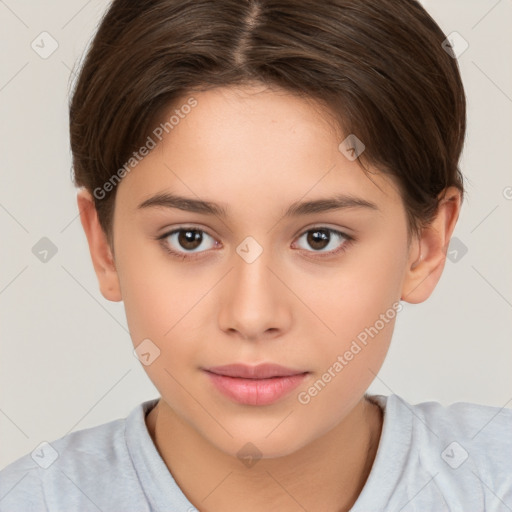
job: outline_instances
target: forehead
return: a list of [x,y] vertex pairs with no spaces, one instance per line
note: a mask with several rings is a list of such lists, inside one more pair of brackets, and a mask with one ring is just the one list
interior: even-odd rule
[[[282,210],[282,204],[329,195],[335,192],[361,197],[385,207],[386,203],[395,204],[400,199],[393,181],[378,171],[369,179],[358,163],[347,158],[347,153],[340,150],[340,145],[346,137],[323,106],[284,91],[254,86],[233,88],[219,88],[184,96],[165,112],[155,129],[163,132],[157,146],[124,177],[119,186],[118,199],[134,208],[143,200],[162,191],[170,191],[191,197],[220,199],[229,208],[229,203],[254,210],[264,204],[267,209],[274,203]],[[193,109],[183,107],[195,103]]]

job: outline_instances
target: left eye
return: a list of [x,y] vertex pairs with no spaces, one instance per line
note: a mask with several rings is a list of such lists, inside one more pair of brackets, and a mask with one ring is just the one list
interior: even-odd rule
[[307,244],[315,250],[309,252],[335,253],[343,249],[346,244],[351,238],[347,235],[337,230],[330,228],[320,227],[311,229],[303,233],[299,238],[299,240],[305,236],[306,238]]

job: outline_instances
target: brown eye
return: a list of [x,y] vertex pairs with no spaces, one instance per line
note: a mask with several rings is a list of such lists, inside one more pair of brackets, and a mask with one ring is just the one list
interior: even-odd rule
[[[201,229],[189,227],[183,227],[174,230],[163,235],[159,239],[169,253],[185,258],[205,252],[216,245],[215,239]],[[210,239],[210,246],[204,243]]]
[[307,247],[301,246],[299,243],[299,248],[307,250],[309,252],[316,252],[324,255],[333,255],[346,247],[353,238],[335,229],[324,227],[310,229],[302,234],[299,239],[305,238]]
[[318,229],[316,230],[308,231],[307,242],[313,249],[319,250],[325,248],[328,244],[330,240],[330,237],[327,230]]
[[186,229],[188,230],[179,230],[177,240],[180,247],[189,250],[193,250],[197,248],[201,243],[203,238],[200,231],[196,230]]

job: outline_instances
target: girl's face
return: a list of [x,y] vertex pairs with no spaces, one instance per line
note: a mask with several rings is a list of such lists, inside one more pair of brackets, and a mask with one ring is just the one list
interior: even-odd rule
[[[150,379],[158,389],[165,405],[208,441],[233,456],[249,441],[267,458],[289,454],[315,440],[341,422],[359,403],[381,366],[389,346],[408,267],[412,261],[407,236],[406,212],[396,186],[379,172],[368,178],[341,143],[343,139],[314,105],[285,92],[250,88],[222,88],[196,94],[194,108],[175,106],[163,122],[179,111],[163,132],[163,141],[131,170],[118,185],[114,222],[115,264],[132,338]],[[255,365],[273,362],[305,376],[261,382],[214,378],[204,369],[231,364]],[[164,195],[186,197],[171,204]],[[221,392],[215,382],[225,383],[231,391]],[[190,105],[186,96],[180,105]]]

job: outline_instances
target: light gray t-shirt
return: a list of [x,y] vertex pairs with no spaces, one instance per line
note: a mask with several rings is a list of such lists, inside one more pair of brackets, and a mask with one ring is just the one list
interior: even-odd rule
[[[483,512],[510,512],[512,508],[512,409],[461,403],[444,406],[434,401],[411,405],[398,396],[370,395],[371,399],[384,409],[383,428],[375,460],[367,481],[351,512]],[[120,419],[95,427],[73,432],[34,451],[13,462],[0,472],[0,512],[78,511],[127,512],[193,512],[197,510],[188,500],[173,478],[153,443],[145,423],[145,416],[159,400],[154,399],[138,405],[126,419]]]

